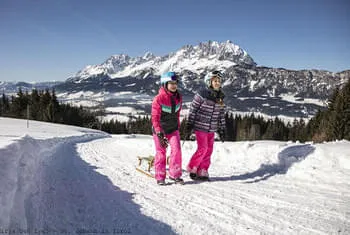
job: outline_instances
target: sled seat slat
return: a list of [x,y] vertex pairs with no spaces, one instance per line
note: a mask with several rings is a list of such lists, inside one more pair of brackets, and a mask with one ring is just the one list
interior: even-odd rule
[[145,157],[138,156],[139,164],[140,167],[142,162],[142,161],[146,161],[148,164],[148,171],[150,171],[154,163],[154,156],[150,155],[151,156]]

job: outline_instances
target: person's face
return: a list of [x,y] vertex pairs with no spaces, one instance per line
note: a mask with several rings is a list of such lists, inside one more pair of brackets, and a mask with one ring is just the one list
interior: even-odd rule
[[219,90],[221,86],[221,82],[220,78],[216,77],[214,77],[211,79],[211,83],[214,90]]
[[167,90],[169,90],[171,92],[176,92],[177,88],[177,82],[175,81],[169,81],[167,84]]

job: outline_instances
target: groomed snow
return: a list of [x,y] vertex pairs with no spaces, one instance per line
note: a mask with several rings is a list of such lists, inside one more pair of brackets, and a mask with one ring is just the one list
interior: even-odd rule
[[[320,144],[270,141],[235,142],[216,142],[210,170],[211,182],[192,182],[185,171],[183,175],[186,185],[157,186],[155,180],[135,171],[138,155],[147,156],[155,152],[151,136],[141,135],[110,135],[98,131],[70,126],[30,121],[28,129],[26,120],[0,118],[0,222],[0,234],[115,234],[119,233],[144,234],[350,234],[350,141],[339,141]],[[183,169],[196,147],[195,142],[187,141],[183,144]]]

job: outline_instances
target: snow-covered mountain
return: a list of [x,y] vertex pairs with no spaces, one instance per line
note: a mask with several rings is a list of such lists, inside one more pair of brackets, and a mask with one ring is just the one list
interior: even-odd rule
[[[74,100],[83,104],[86,99],[90,102],[96,98],[103,99],[107,107],[119,106],[126,103],[149,114],[150,102],[157,91],[159,86],[159,76],[165,71],[173,70],[179,74],[181,78],[180,90],[184,95],[185,103],[190,101],[195,93],[203,84],[202,80],[206,73],[213,69],[218,69],[224,72],[223,89],[226,95],[226,102],[229,112],[262,113],[270,116],[311,117],[320,109],[324,108],[327,99],[335,88],[345,83],[350,77],[350,70],[338,73],[319,70],[304,70],[298,71],[281,68],[271,68],[258,66],[245,50],[229,41],[221,43],[213,41],[208,41],[194,46],[190,45],[184,46],[177,51],[161,57],[148,52],[144,56],[133,58],[124,54],[112,56],[100,65],[88,66],[57,87],[57,91],[61,92],[60,98],[64,100]],[[146,98],[139,101],[140,95]]]
[[19,88],[21,88],[23,92],[27,91],[29,92],[33,89],[42,90],[49,89],[57,85],[62,83],[61,81],[41,82],[30,82],[32,83],[26,82],[10,82],[0,81],[0,91],[5,93],[8,94],[17,93]]
[[130,77],[136,77],[148,71],[154,75],[159,75],[166,71],[170,70],[181,73],[187,70],[199,74],[213,68],[224,70],[232,66],[242,64],[253,66],[256,64],[246,51],[229,41],[223,43],[219,43],[214,41],[209,41],[195,46],[189,45],[184,46],[174,53],[170,53],[164,56],[156,56],[150,52],[147,52],[144,56],[133,58],[124,54],[116,55],[112,56],[100,65],[89,65],[67,80],[71,82],[78,83],[90,78],[94,78],[97,75],[107,75],[111,78]]
[[173,70],[179,74],[181,78],[179,88],[184,97],[185,111],[194,94],[204,85],[203,78],[208,71],[215,69],[221,70],[225,74],[222,86],[226,96],[225,101],[228,110],[237,113],[261,113],[268,116],[275,116],[297,118],[310,118],[320,109],[324,108],[327,100],[335,88],[342,86],[350,77],[350,70],[336,73],[322,70],[291,70],[283,68],[271,68],[258,65],[245,50],[230,41],[220,43],[215,41],[209,41],[193,45],[186,45],[176,51],[163,56],[157,56],[149,52],[139,57],[131,57],[125,54],[113,55],[104,62],[98,65],[90,65],[82,69],[62,83],[55,86],[56,93],[61,101],[73,103],[80,105],[101,106],[101,102],[110,111],[121,106],[138,110],[133,114],[149,114],[151,102],[159,87],[159,76],[165,71]]

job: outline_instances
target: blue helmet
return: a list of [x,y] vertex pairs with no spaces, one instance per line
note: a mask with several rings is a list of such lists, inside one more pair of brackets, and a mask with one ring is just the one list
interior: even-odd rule
[[211,86],[211,79],[215,77],[220,78],[218,79],[222,79],[223,75],[220,71],[214,70],[216,71],[214,71],[207,73],[204,79],[204,81],[208,88],[209,87]]
[[162,86],[166,86],[166,83],[170,81],[174,81],[178,82],[179,79],[175,72],[165,72],[167,73],[163,73],[161,76],[160,81]]

